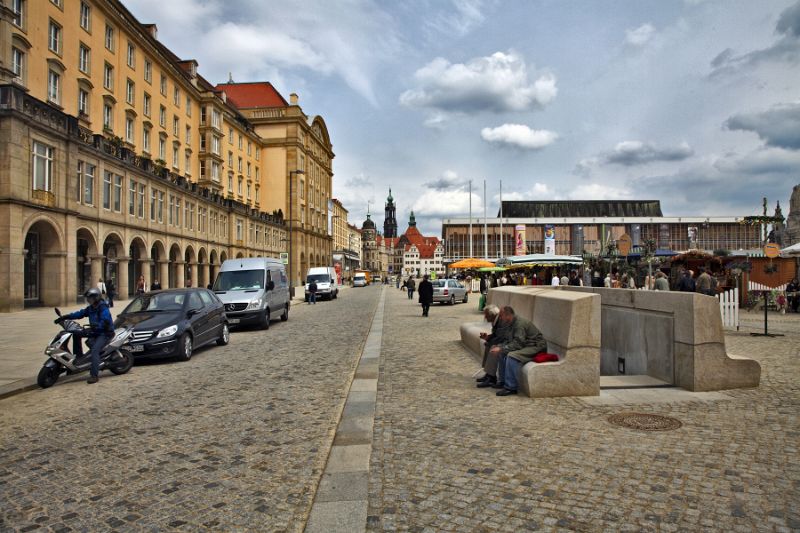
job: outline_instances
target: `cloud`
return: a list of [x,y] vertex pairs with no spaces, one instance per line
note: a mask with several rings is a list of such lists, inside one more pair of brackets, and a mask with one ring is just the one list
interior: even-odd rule
[[690,146],[685,142],[673,147],[658,147],[652,144],[639,141],[624,141],[617,144],[612,151],[603,153],[600,158],[600,161],[605,164],[614,164],[628,166],[642,165],[658,161],[680,161],[692,156],[694,152]]
[[[462,216],[469,212],[470,195],[466,190],[437,190],[431,189],[425,191],[421,196],[417,198],[413,204],[412,208],[415,213],[428,217],[449,217]],[[479,210],[482,211],[482,198],[477,194],[473,192],[471,196],[473,214],[477,214]]]
[[528,150],[539,150],[553,143],[558,137],[557,133],[547,130],[534,130],[526,125],[518,124],[504,124],[494,128],[483,128],[481,131],[481,137],[487,142],[507,145]]
[[626,38],[625,40],[627,44],[635,46],[642,46],[648,42],[653,36],[655,32],[655,28],[649,23],[645,23],[634,29],[630,29],[626,30]]
[[780,37],[769,47],[753,51],[737,56],[734,51],[729,48],[724,50],[711,61],[712,70],[711,77],[715,77],[735,72],[743,68],[752,67],[768,62],[785,62],[793,64],[800,63],[800,0],[798,2],[783,11],[779,17],[775,31]]
[[481,0],[452,0],[449,4],[442,4],[445,6],[443,10],[428,17],[425,24],[430,29],[438,33],[460,37],[465,35],[484,22],[485,18],[482,9],[485,3]]
[[442,112],[470,113],[482,111],[501,112],[519,112],[539,109],[553,100],[557,96],[556,77],[550,73],[541,73],[533,82],[529,78],[529,73],[523,57],[512,50],[505,52],[496,52],[490,56],[475,58],[466,63],[451,63],[440,56],[415,72],[414,77],[419,87],[402,92],[399,103],[410,108],[424,108]]
[[566,198],[573,200],[603,200],[626,199],[632,198],[632,192],[626,188],[616,186],[597,183],[592,183],[588,184],[582,184],[570,189]]
[[769,146],[800,150],[800,103],[776,105],[765,111],[734,115],[723,124],[728,130],[741,130],[754,132]]
[[468,180],[460,177],[458,175],[455,171],[450,170],[446,170],[443,174],[434,180],[426,183],[423,185],[426,187],[434,190],[441,191],[456,189],[460,189],[467,185]]

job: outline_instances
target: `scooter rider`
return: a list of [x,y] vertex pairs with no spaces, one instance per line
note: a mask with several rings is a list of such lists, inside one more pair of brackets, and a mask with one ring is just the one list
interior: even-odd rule
[[76,352],[76,357],[80,357],[82,353],[80,337],[89,337],[91,363],[90,376],[86,382],[92,384],[98,381],[100,357],[102,350],[113,336],[113,320],[108,307],[97,288],[91,288],[84,295],[89,305],[85,308],[60,317],[54,321],[57,324],[66,319],[79,319],[89,317],[90,330],[74,333],[77,341]]

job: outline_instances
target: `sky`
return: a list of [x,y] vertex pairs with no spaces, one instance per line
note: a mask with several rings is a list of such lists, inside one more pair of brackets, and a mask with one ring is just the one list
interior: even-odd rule
[[761,197],[768,197],[770,215],[779,200],[786,216],[792,187],[800,183],[800,1],[796,0],[508,0],[282,0],[122,0],[141,23],[157,23],[160,41],[183,59],[197,59],[200,73],[211,82],[270,81],[286,97],[295,91],[306,114],[324,117],[335,151],[333,191],[349,211],[349,221],[361,226],[368,208],[381,228],[385,200],[391,186],[401,232],[412,208],[422,233],[440,236],[442,218],[467,216],[471,198],[474,217],[483,216],[485,180],[488,215],[497,215],[501,181],[503,200],[604,199],[657,199],[666,216],[743,216],[761,214]]

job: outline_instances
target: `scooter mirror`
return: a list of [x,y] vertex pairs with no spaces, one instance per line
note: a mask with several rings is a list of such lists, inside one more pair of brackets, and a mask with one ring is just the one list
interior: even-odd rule
[[62,316],[62,314],[59,308],[54,308],[55,313],[56,313],[58,317]]

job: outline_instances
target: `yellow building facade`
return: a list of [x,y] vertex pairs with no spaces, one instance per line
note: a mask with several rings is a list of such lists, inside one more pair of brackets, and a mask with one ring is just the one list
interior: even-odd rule
[[276,257],[287,249],[291,233],[295,279],[302,279],[306,267],[331,264],[332,238],[328,233],[328,205],[332,188],[332,148],[323,118],[305,116],[295,100],[279,109],[243,109],[228,98],[224,86],[215,86],[199,75],[197,61],[180,59],[157,40],[157,26],[140,24],[118,0],[0,0],[0,171],[5,176],[0,185],[0,311],[18,310],[26,306],[70,304],[101,278],[113,281],[122,299],[135,289],[135,280],[144,275],[148,285],[157,278],[163,287],[208,284],[225,258],[256,256]]

